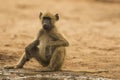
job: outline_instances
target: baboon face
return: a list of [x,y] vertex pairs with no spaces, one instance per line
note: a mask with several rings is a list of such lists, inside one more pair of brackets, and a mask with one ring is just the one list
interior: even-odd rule
[[51,18],[49,17],[43,17],[42,24],[44,29],[46,30],[50,30],[51,29],[53,25],[52,26]]
[[43,29],[47,30],[51,30],[54,26],[55,22],[59,20],[59,18],[58,14],[54,15],[50,13],[47,13],[43,14],[41,12],[39,17],[41,20]]

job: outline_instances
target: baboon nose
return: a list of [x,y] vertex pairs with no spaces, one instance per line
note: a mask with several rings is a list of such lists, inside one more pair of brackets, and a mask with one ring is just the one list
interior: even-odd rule
[[43,24],[43,27],[44,29],[48,29],[49,27],[47,24]]
[[45,24],[44,22],[43,26],[47,26],[46,22]]

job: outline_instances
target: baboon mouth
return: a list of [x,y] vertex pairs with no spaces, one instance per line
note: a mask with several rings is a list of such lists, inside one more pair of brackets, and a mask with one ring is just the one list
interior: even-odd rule
[[45,25],[43,27],[45,30],[49,30],[51,27],[49,25]]

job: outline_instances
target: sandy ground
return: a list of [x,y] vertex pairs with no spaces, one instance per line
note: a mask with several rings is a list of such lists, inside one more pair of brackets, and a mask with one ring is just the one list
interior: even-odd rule
[[[105,77],[114,78],[120,79],[120,3],[108,3],[96,2],[84,0],[45,0],[0,0],[0,68],[1,68],[6,65],[11,65],[16,64],[19,59],[23,53],[26,46],[35,39],[38,32],[38,31],[41,27],[40,21],[38,17],[40,11],[44,12],[48,11],[54,13],[59,13],[60,17],[60,21],[58,21],[56,25],[57,25],[59,30],[66,38],[69,41],[70,45],[67,49],[67,53],[64,65],[63,66],[63,70],[81,71],[96,72],[102,71],[104,72],[91,74],[92,75],[96,75]],[[25,65],[25,68],[36,69],[42,68],[41,67],[41,65],[37,64],[39,63],[33,59]]]

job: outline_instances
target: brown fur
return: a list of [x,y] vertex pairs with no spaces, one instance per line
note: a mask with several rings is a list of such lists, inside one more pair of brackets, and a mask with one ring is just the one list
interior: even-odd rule
[[50,13],[46,13],[44,14],[40,13],[39,19],[40,18],[42,22],[43,18],[43,17],[47,17],[51,18],[51,21],[53,25],[53,28],[49,31],[47,31],[43,29],[40,30],[38,35],[35,41],[30,44],[25,48],[25,52],[16,66],[6,66],[5,68],[9,69],[12,68],[22,68],[26,62],[30,60],[31,58],[35,58],[41,65],[45,67],[46,68],[41,69],[41,71],[53,71],[60,70],[62,65],[64,61],[65,55],[66,53],[65,46],[68,46],[69,45],[68,41],[64,39],[62,35],[58,32],[56,27],[55,24],[56,21],[60,19],[59,18],[58,14],[54,15]]

